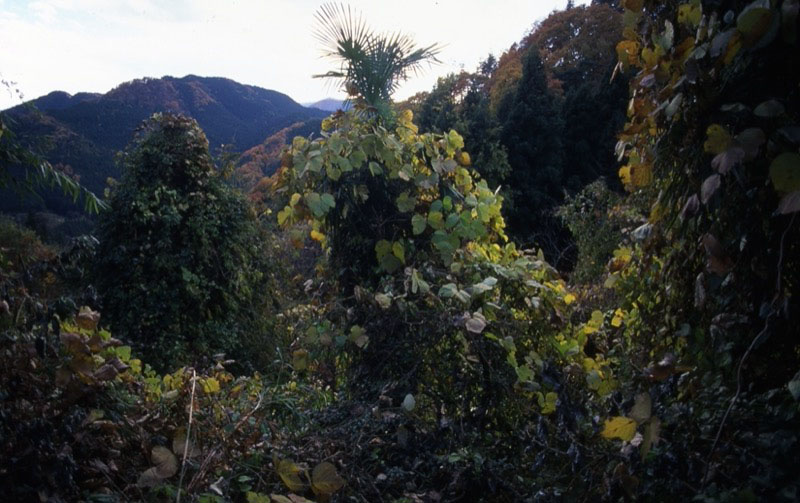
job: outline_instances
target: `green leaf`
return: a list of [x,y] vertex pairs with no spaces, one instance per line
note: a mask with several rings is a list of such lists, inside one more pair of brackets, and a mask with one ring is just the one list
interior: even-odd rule
[[518,381],[523,382],[528,382],[532,380],[534,376],[534,374],[532,370],[529,366],[525,365],[518,365],[515,369],[517,375]]
[[800,155],[792,152],[786,152],[776,157],[772,162],[770,166],[769,175],[776,190],[780,193],[787,193],[800,190]]
[[438,296],[442,298],[450,298],[455,296],[458,291],[458,286],[454,283],[449,283],[442,286],[438,292]]
[[260,493],[249,491],[246,494],[246,499],[247,503],[270,503],[272,501],[268,495]]
[[754,110],[754,115],[765,118],[771,118],[776,117],[783,114],[785,110],[784,106],[778,101],[773,99],[760,103]]
[[491,276],[486,278],[482,282],[474,284],[470,287],[471,294],[481,294],[492,289],[497,283],[497,279]]
[[354,343],[357,347],[362,348],[368,343],[369,339],[365,332],[363,328],[357,325],[351,327],[350,333],[349,340]]
[[652,404],[650,395],[647,393],[642,393],[636,396],[635,403],[628,416],[639,424],[641,424],[650,419],[652,410]]
[[427,219],[423,215],[415,214],[412,218],[412,230],[414,235],[418,235],[424,232],[427,226]]
[[540,406],[542,414],[547,415],[555,412],[558,397],[557,393],[553,392],[549,392],[545,395],[539,393],[537,394],[539,406]]
[[327,193],[319,194],[315,192],[306,193],[305,199],[306,203],[316,218],[323,218],[327,212],[336,205],[335,201],[332,195]]
[[653,416],[645,427],[645,431],[643,436],[643,440],[641,446],[641,455],[643,459],[648,454],[652,447],[658,443],[660,439],[659,435],[661,423],[657,417]]
[[376,256],[378,261],[382,261],[383,257],[392,252],[392,243],[386,240],[381,240],[376,243],[375,248]]
[[462,136],[456,131],[451,129],[447,136],[448,145],[454,149],[462,149],[464,146],[464,141]]
[[455,213],[450,213],[452,214],[449,214],[445,222],[445,226],[447,229],[451,229],[457,225],[460,221],[460,217],[459,214]]
[[444,222],[442,213],[438,211],[431,211],[428,215],[427,221],[434,230],[440,230],[444,228]]
[[405,256],[404,254],[405,250],[402,242],[397,241],[392,244],[392,251],[393,255],[403,263],[405,263]]
[[396,203],[398,208],[400,212],[408,212],[413,211],[416,206],[416,200],[414,197],[410,197],[408,191],[403,191],[396,199]]
[[438,296],[442,298],[455,298],[464,303],[468,303],[470,299],[470,295],[465,291],[459,289],[455,283],[449,283],[442,286],[438,292]]
[[665,26],[664,31],[659,34],[653,33],[652,39],[654,44],[661,47],[667,54],[672,47],[674,39],[674,26],[669,20],[665,20]]
[[369,168],[370,173],[374,176],[378,176],[383,174],[383,170],[379,164],[373,161],[370,161],[368,166]]
[[115,353],[120,360],[127,363],[130,359],[131,355],[131,346],[120,346],[115,349]]
[[353,168],[358,168],[364,163],[366,159],[366,155],[362,150],[358,149],[359,150],[354,150],[350,153],[349,157],[349,161]]

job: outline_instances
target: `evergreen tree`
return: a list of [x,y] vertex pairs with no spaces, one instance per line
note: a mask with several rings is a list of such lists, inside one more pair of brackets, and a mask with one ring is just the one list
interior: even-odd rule
[[509,176],[511,207],[507,214],[511,231],[517,238],[527,242],[535,241],[537,245],[555,251],[552,233],[554,221],[551,210],[562,200],[563,163],[562,140],[563,126],[558,103],[548,89],[545,72],[538,50],[531,48],[524,57],[522,75],[512,99],[507,98],[498,111],[500,121],[503,125],[502,140],[507,150],[511,172]]

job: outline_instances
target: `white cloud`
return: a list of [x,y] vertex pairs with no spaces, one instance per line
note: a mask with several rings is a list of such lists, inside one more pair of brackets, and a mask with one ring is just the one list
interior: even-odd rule
[[[313,36],[314,13],[322,1],[286,0],[222,2],[215,0],[185,0],[166,2],[147,0],[39,0],[27,2],[0,2],[0,76],[17,82],[28,100],[55,90],[105,92],[122,82],[143,76],[184,75],[223,76],[245,83],[282,91],[299,101],[312,101],[334,93],[328,84],[310,75],[324,73],[332,63],[320,58],[320,50]],[[409,81],[396,93],[398,99],[432,87],[437,77],[463,68],[471,70],[490,53],[499,54],[520,37],[536,22],[556,8],[563,8],[567,0],[506,0],[489,3],[484,0],[408,0],[402,1],[352,0],[348,3],[361,12],[371,27],[383,31],[401,31],[412,36],[421,46],[437,42],[444,46],[440,55],[441,63]],[[17,103],[0,91],[0,110]]]

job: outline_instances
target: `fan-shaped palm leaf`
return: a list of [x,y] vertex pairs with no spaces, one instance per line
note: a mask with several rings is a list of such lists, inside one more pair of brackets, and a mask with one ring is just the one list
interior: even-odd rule
[[386,34],[378,34],[369,29],[359,14],[353,12],[351,8],[338,4],[324,4],[316,14],[317,27],[314,35],[323,45],[324,55],[339,60],[339,68],[314,77],[331,78],[342,82],[349,95],[360,98],[368,107],[377,108],[389,101],[392,94],[399,87],[400,83],[408,78],[410,72],[418,72],[425,61],[438,62],[436,58],[440,48],[435,44],[419,49],[410,37],[400,33]]

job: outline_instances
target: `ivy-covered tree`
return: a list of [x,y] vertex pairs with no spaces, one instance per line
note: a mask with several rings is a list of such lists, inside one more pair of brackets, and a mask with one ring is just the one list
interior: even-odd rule
[[[523,253],[508,241],[501,209],[503,197],[472,168],[463,137],[453,129],[445,134],[420,134],[408,110],[391,117],[366,117],[351,109],[323,121],[321,136],[315,139],[295,138],[279,173],[278,190],[284,191],[289,202],[277,216],[279,224],[287,228],[301,223],[326,252],[314,288],[327,291],[295,346],[297,368],[308,368],[308,358],[344,368],[348,391],[361,400],[384,394],[400,402],[408,394],[415,396],[426,420],[441,416],[456,420],[469,430],[484,424],[502,424],[503,429],[530,413],[528,397],[514,393],[515,386],[530,386],[542,407],[556,399],[550,383],[539,383],[546,361],[574,355],[581,342],[564,338],[558,351],[549,341],[558,322],[549,322],[572,301],[553,269],[538,256]],[[518,442],[509,442],[499,450],[516,451]]]
[[156,114],[140,128],[134,141],[124,153],[121,162],[124,173],[120,183],[113,188],[109,202],[111,208],[101,215],[98,230],[100,243],[97,252],[96,284],[102,299],[103,315],[117,335],[132,340],[156,365],[173,366],[183,362],[193,362],[217,352],[226,352],[231,356],[239,356],[249,337],[259,337],[257,323],[268,297],[269,268],[265,261],[266,251],[254,213],[245,199],[227,186],[216,170],[209,153],[207,139],[195,121],[181,116]]

